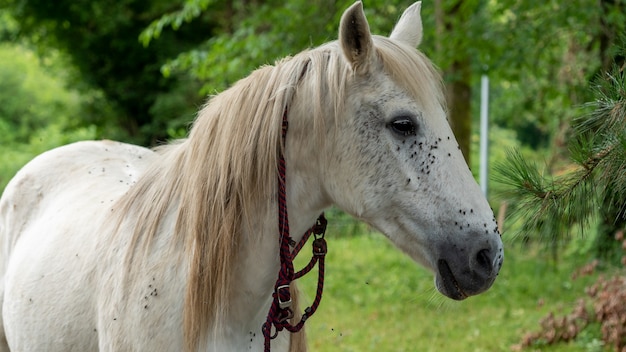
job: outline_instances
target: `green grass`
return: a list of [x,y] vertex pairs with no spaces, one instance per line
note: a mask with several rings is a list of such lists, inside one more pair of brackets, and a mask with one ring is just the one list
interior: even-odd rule
[[[572,281],[570,277],[574,268],[586,261],[584,257],[578,256],[562,262],[557,266],[550,264],[537,249],[524,249],[521,245],[505,247],[505,262],[499,277],[488,292],[461,302],[455,302],[444,297],[434,289],[433,275],[399,252],[380,234],[333,238],[332,227],[327,236],[329,248],[327,263],[324,297],[316,315],[306,323],[310,351],[459,351],[468,352],[491,351],[511,351],[511,346],[519,342],[525,332],[539,329],[539,320],[551,310],[562,314],[569,313],[577,298],[584,295],[584,287],[595,279],[588,277]],[[600,351],[592,336],[584,338],[585,342],[575,342],[568,345],[550,346],[537,346],[536,351]],[[309,303],[315,292],[316,274],[311,274],[301,280],[300,287]],[[298,263],[302,263],[305,258],[299,258]],[[302,256],[309,252],[305,249]]]

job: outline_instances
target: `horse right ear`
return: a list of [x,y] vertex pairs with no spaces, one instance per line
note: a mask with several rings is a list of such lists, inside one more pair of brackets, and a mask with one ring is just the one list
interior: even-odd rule
[[339,30],[339,42],[345,56],[355,72],[360,73],[365,73],[369,70],[369,66],[373,57],[374,46],[368,23],[364,13],[362,3],[358,1],[345,11],[341,18]]
[[405,10],[391,33],[390,38],[396,40],[403,42],[414,48],[418,46],[421,42],[423,34],[422,22],[420,13],[421,7],[421,1],[418,1]]

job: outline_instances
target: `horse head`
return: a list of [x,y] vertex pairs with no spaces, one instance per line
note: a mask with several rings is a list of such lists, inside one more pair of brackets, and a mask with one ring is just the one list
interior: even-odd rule
[[[440,75],[427,58],[416,49],[422,39],[422,30],[419,1],[407,9],[388,38],[372,35],[361,5],[358,1],[343,14],[339,29],[339,41],[328,46],[339,51],[347,70],[339,89],[327,94],[341,97],[327,108],[326,115],[334,115],[335,120],[324,125],[323,147],[311,151],[310,159],[302,157],[302,150],[306,148],[306,133],[296,127],[285,150],[298,150],[299,160],[288,160],[288,164],[299,164],[303,174],[318,174],[320,194],[341,209],[379,230],[410,257],[435,273],[436,288],[449,298],[460,300],[487,290],[495,280],[503,261],[503,246],[493,213],[467,165],[448,122]],[[312,95],[298,90],[294,99],[304,105]],[[315,109],[301,108],[299,113],[305,115]],[[317,164],[318,171],[305,164]]]

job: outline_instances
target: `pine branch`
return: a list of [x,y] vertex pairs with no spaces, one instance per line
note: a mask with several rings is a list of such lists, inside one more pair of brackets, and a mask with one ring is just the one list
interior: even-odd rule
[[571,168],[561,175],[554,176],[542,171],[533,163],[529,163],[519,151],[508,151],[506,162],[496,165],[497,181],[509,186],[509,191],[504,194],[512,206],[513,219],[522,221],[522,230],[548,234],[554,241],[575,225],[585,226],[598,209],[597,204],[603,204],[604,200],[609,199],[615,202],[622,212],[626,211],[626,143],[626,72],[617,70],[596,85],[597,100],[591,105],[594,109],[590,114],[573,121],[573,135],[569,143],[570,157],[573,163]]

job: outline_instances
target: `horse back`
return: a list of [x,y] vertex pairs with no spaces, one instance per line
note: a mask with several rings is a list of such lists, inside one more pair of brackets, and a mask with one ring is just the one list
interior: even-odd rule
[[98,253],[96,247],[99,225],[117,199],[135,182],[153,155],[148,149],[110,141],[90,141],[76,143],[54,149],[40,155],[24,166],[8,184],[0,200],[0,290],[2,301],[2,318],[7,340],[12,350],[92,350],[97,344],[94,317],[93,272]]
[[[122,143],[104,140],[79,142],[53,149],[38,156],[25,165],[8,184],[0,200],[0,236],[2,236],[2,244],[3,265],[10,258],[12,249],[23,233],[35,222],[52,212],[62,217],[64,208],[70,209],[80,202],[86,202],[90,208],[103,208],[111,205],[119,195],[134,183],[141,173],[153,153],[147,149]],[[81,214],[74,214],[75,219]]]

